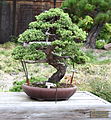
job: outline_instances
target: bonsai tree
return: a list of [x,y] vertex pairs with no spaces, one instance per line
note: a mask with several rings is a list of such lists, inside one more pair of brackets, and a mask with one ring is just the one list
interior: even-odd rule
[[93,24],[89,30],[88,29],[88,34],[86,42],[86,46],[91,48],[95,48],[96,41],[96,37],[97,38],[105,23],[109,22],[110,24],[111,20],[111,0],[65,0],[62,6],[65,9],[66,13],[67,11],[73,19],[75,23],[76,22],[80,20],[77,19],[80,18],[85,19],[86,16],[90,16],[87,18],[92,18],[93,20]]
[[[85,40],[86,38],[86,32],[85,32],[76,25],[72,23],[72,22],[68,14],[63,12],[63,10],[58,8],[54,9],[50,9],[49,11],[46,11],[37,16],[36,17],[35,15],[36,21],[30,23],[28,29],[21,34],[20,35],[18,39],[19,42],[23,44],[22,45],[15,48],[13,52],[13,55],[16,60],[20,60],[22,63],[23,67],[25,71],[26,76],[27,76],[26,66],[25,62],[26,63],[48,63],[48,64],[53,66],[57,70],[48,80],[48,82],[53,82],[51,83],[59,82],[64,76],[66,72],[67,64],[66,66],[66,61],[70,61],[70,63],[76,63],[80,64],[81,63],[85,63],[86,59],[86,57],[84,53],[79,49],[77,45],[74,41],[75,38],[82,39],[80,40]],[[27,77],[27,83],[29,84],[29,81]]]

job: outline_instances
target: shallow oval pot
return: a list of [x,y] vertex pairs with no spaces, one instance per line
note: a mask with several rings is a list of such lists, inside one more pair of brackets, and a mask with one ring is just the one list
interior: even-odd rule
[[56,88],[58,89],[54,88],[48,88],[50,89],[46,88],[34,87],[26,85],[22,85],[23,90],[27,95],[33,99],[42,100],[46,100],[51,101],[55,100],[53,101],[58,100],[67,100],[76,92],[77,88],[75,85],[75,87],[67,88]]

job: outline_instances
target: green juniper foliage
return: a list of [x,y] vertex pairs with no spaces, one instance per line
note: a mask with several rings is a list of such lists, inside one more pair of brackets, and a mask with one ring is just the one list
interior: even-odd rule
[[57,72],[52,75],[50,79],[47,81],[52,82],[58,82],[62,79],[65,74],[66,70],[66,66],[65,61],[69,60],[72,61],[68,63],[76,63],[80,64],[81,63],[85,63],[87,59],[87,56],[80,50],[78,46],[74,41],[76,39],[85,40],[87,35],[86,32],[85,32],[75,24],[72,23],[71,19],[67,13],[64,13],[62,9],[57,8],[55,9],[51,9],[48,11],[46,11],[37,16],[34,17],[36,17],[36,21],[32,22],[29,24],[29,28],[21,34],[19,36],[18,41],[24,45],[20,46],[19,46],[15,48],[12,54],[14,58],[14,59],[23,61],[24,60],[35,60],[40,62],[41,61],[39,60],[44,61],[50,65],[51,65],[57,69]]
[[[51,9],[48,11],[44,12],[37,16],[36,17],[36,21],[32,22],[29,24],[29,28],[21,34],[19,36],[18,41],[22,43],[25,42],[44,41],[48,38],[51,43],[52,46],[55,46],[54,53],[59,55],[62,56],[66,55],[75,57],[75,62],[81,61],[78,59],[84,59],[83,54],[79,49],[75,43],[74,40],[75,38],[83,40],[87,39],[86,38],[86,32],[85,32],[75,24],[73,24],[68,14],[63,12],[64,11],[58,8],[57,8],[55,9]],[[48,44],[42,43],[34,43],[27,47],[21,46],[16,47],[13,52],[13,55],[14,59],[19,60],[33,60],[44,59],[46,56],[42,50],[39,50],[39,48],[46,46],[47,48]],[[51,37],[46,34],[47,30],[48,30],[49,33],[55,35],[52,37],[51,35]]]

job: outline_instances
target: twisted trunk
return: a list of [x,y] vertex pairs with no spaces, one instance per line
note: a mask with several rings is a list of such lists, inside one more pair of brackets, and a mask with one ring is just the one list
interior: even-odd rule
[[45,51],[46,56],[47,55],[46,59],[47,57],[47,62],[48,64],[54,66],[52,67],[56,68],[57,71],[48,79],[48,82],[54,82],[52,83],[60,82],[60,81],[64,76],[66,72],[66,68],[67,68],[65,64],[63,63],[61,63],[61,62],[63,58],[60,57],[56,55],[51,51],[53,51],[51,47],[50,47],[46,50]]
[[60,82],[60,81],[64,76],[66,72],[66,66],[64,64],[57,62],[56,63],[53,59],[51,63],[48,63],[53,66],[53,67],[57,69],[57,73],[56,71],[48,80],[48,82],[52,82],[54,83],[57,82],[55,83],[59,82]]
[[89,48],[93,48],[94,49],[96,45],[96,39],[100,32],[104,24],[102,23],[95,25],[91,30],[89,33],[86,41],[88,41],[86,43],[86,47]]

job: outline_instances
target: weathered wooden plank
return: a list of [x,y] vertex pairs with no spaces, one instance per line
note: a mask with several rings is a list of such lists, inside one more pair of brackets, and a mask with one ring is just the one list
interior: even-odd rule
[[[67,101],[58,101],[56,104],[53,100],[52,102],[46,101],[36,101],[31,99],[22,92],[18,93],[19,92],[13,93],[8,92],[2,93],[1,91],[0,96],[0,120],[7,120],[5,119],[14,120],[20,119],[23,120],[35,120],[33,119],[42,120],[55,120],[59,119],[68,120],[77,120],[81,119],[86,120],[90,118],[90,119],[91,120],[91,118],[98,118],[94,120],[100,120],[98,119],[100,118],[105,118],[105,120],[111,119],[111,103],[108,102],[88,92],[78,92],[74,95]],[[87,98],[89,99],[86,99]]]

